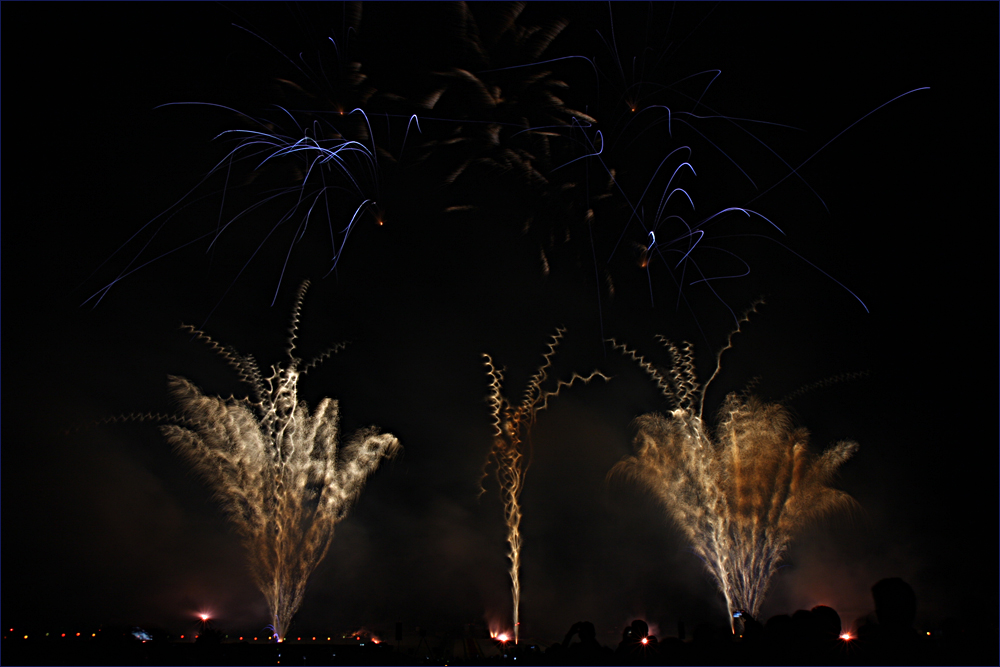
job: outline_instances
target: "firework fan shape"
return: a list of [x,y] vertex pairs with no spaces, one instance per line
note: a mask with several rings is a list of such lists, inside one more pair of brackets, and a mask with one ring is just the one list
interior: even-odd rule
[[252,356],[240,356],[231,348],[223,348],[202,333],[192,329],[226,359],[253,389],[253,400],[206,396],[188,380],[174,376],[170,380],[171,391],[181,407],[179,423],[160,427],[169,441],[188,459],[214,489],[247,548],[252,576],[267,601],[276,638],[281,641],[302,600],[307,580],[325,556],[332,539],[335,525],[343,518],[382,459],[396,454],[400,448],[397,438],[371,427],[356,432],[343,447],[339,443],[339,402],[325,397],[312,412],[297,396],[297,384],[301,375],[336,350],[336,346],[306,366],[294,355],[296,332],[307,281],[300,288],[294,309],[286,366],[272,366],[272,375],[264,380]]
[[795,427],[784,405],[764,402],[756,397],[732,393],[724,400],[714,436],[707,430],[701,415],[705,388],[697,383],[690,344],[681,349],[661,338],[672,357],[672,367],[665,373],[623,345],[615,345],[637,361],[656,383],[672,407],[667,414],[643,414],[636,421],[635,453],[619,462],[609,475],[622,475],[644,486],[662,503],[715,580],[726,601],[730,618],[737,609],[756,617],[775,570],[797,530],[820,517],[856,504],[849,495],[828,486],[837,469],[859,448],[856,442],[841,442],[817,456],[808,449],[809,431]]
[[559,395],[561,390],[579,381],[586,383],[598,376],[607,381],[608,377],[596,370],[586,377],[574,373],[568,381],[559,380],[554,389],[544,390],[541,385],[547,380],[553,356],[566,330],[559,327],[553,336],[543,357],[543,362],[530,381],[520,404],[515,405],[502,395],[503,370],[495,367],[490,356],[484,353],[487,372],[491,379],[489,401],[495,437],[484,468],[484,479],[490,464],[494,465],[503,505],[509,551],[513,609],[512,615],[514,643],[519,639],[520,569],[521,537],[519,529],[522,516],[520,501],[526,473],[531,461],[531,430],[537,418],[537,413],[547,407],[549,399]]

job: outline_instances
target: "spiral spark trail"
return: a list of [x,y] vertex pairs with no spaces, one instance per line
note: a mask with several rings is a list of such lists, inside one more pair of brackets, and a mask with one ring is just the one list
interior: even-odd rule
[[[827,486],[837,469],[859,448],[856,442],[841,442],[817,456],[808,450],[808,430],[794,427],[787,409],[782,404],[766,403],[753,396],[731,393],[724,399],[714,439],[707,431],[701,415],[705,390],[697,382],[690,343],[680,349],[661,337],[673,360],[666,373],[623,345],[614,345],[636,361],[653,378],[673,409],[667,414],[648,413],[637,418],[636,453],[618,462],[609,475],[621,474],[645,486],[662,502],[673,521],[680,527],[717,583],[727,603],[730,621],[735,609],[757,615],[772,576],[796,530],[814,519],[856,503],[849,495]],[[715,375],[726,345],[719,353]]]
[[299,314],[308,281],[300,287],[293,313],[286,366],[272,365],[272,376],[264,380],[252,355],[239,356],[231,347],[222,347],[199,331],[189,328],[219,352],[253,390],[253,399],[207,397],[189,381],[175,376],[169,381],[182,412],[176,423],[160,427],[167,438],[212,485],[244,542],[253,579],[267,600],[277,641],[281,641],[302,600],[307,580],[328,550],[336,524],[345,517],[368,477],[385,457],[392,457],[400,448],[397,438],[372,426],[355,433],[344,448],[339,446],[339,402],[325,397],[311,415],[305,402],[297,398],[297,383],[301,375],[336,350],[336,346],[305,366],[294,354]]
[[611,379],[596,370],[586,377],[574,373],[568,381],[559,380],[553,390],[543,390],[541,386],[547,379],[555,351],[565,332],[564,328],[558,328],[547,346],[548,350],[543,356],[544,361],[529,382],[522,402],[516,406],[502,395],[503,370],[495,367],[490,356],[484,352],[485,364],[491,381],[489,399],[494,429],[494,440],[484,468],[484,479],[490,463],[495,464],[495,473],[504,507],[512,588],[513,614],[513,639],[516,645],[519,639],[520,569],[521,538],[519,528],[522,516],[520,498],[527,470],[530,465],[532,448],[531,431],[538,413],[547,407],[549,398],[557,396],[563,388],[571,386],[578,380],[587,383],[594,378]]

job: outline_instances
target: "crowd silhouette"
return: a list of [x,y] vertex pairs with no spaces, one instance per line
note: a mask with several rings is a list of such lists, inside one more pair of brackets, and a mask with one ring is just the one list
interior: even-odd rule
[[625,627],[618,648],[603,646],[597,641],[594,625],[586,620],[574,623],[561,643],[552,644],[542,655],[519,655],[514,651],[507,651],[506,660],[518,657],[523,664],[585,665],[946,665],[998,664],[998,629],[996,623],[971,623],[947,619],[938,631],[921,633],[915,628],[917,599],[912,587],[900,578],[886,578],[877,582],[871,590],[875,608],[874,613],[864,617],[853,631],[846,629],[838,612],[832,607],[821,605],[771,617],[764,623],[742,611],[732,627],[703,623],[695,627],[690,641],[685,641],[683,626],[679,626],[679,637],[658,638],[650,634],[647,622],[637,619]]
[[523,639],[519,644],[494,638],[492,651],[483,651],[481,642],[467,629],[443,642],[430,640],[423,631],[417,649],[393,646],[391,642],[358,642],[354,645],[282,643],[258,644],[227,642],[219,630],[204,622],[196,641],[186,643],[157,640],[138,642],[134,632],[104,632],[104,639],[86,643],[4,642],[4,664],[203,665],[345,664],[362,665],[911,665],[998,665],[998,625],[987,606],[970,604],[962,617],[945,619],[932,632],[916,630],[917,598],[911,586],[898,577],[879,580],[871,589],[874,611],[846,628],[836,609],[822,605],[770,617],[764,623],[742,611],[732,624],[699,623],[687,637],[683,623],[678,623],[677,636],[654,636],[645,620],[636,619],[624,628],[617,646],[601,645],[593,622],[580,621],[573,623],[561,641],[546,647]]

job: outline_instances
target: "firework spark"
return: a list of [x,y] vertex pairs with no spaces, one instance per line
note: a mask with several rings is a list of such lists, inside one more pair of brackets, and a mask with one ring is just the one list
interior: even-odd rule
[[179,423],[162,426],[165,436],[193,465],[214,488],[247,548],[252,576],[267,600],[275,636],[281,640],[301,603],[308,578],[325,555],[332,540],[335,525],[344,518],[366,480],[384,458],[394,455],[400,448],[397,438],[372,427],[358,431],[343,448],[339,446],[339,402],[325,397],[311,415],[305,402],[298,399],[297,384],[301,375],[338,348],[334,348],[305,366],[294,354],[299,314],[308,281],[300,288],[293,312],[286,366],[272,365],[272,375],[264,380],[252,355],[241,356],[229,347],[221,347],[200,331],[191,330],[209,342],[253,389],[253,399],[207,397],[189,381],[175,376],[170,379],[171,388],[182,409]]
[[[702,416],[705,388],[697,383],[690,343],[680,349],[661,337],[673,360],[666,373],[623,345],[614,345],[636,360],[653,379],[672,406],[669,414],[645,414],[637,418],[636,453],[620,461],[609,474],[621,474],[645,486],[662,502],[673,521],[679,526],[717,583],[725,599],[731,620],[733,610],[743,610],[756,617],[772,576],[796,531],[812,520],[856,503],[849,495],[827,486],[836,471],[858,448],[857,442],[841,442],[817,456],[808,450],[808,430],[794,427],[787,409],[779,403],[766,403],[753,396],[731,393],[724,399],[714,437],[707,431]],[[719,352],[715,374],[730,342]]]
[[527,470],[530,466],[532,449],[531,430],[539,412],[547,407],[549,399],[558,395],[563,388],[571,386],[578,380],[587,383],[594,378],[611,379],[596,370],[586,377],[574,373],[568,381],[559,380],[553,390],[543,390],[541,385],[547,380],[555,351],[566,330],[559,327],[553,336],[543,357],[543,362],[529,382],[523,400],[516,406],[502,395],[503,370],[495,367],[490,355],[483,353],[487,372],[491,379],[489,400],[494,428],[494,440],[484,468],[484,478],[490,464],[494,463],[496,478],[500,488],[507,530],[508,554],[511,564],[509,572],[512,580],[513,622],[513,641],[517,643],[519,635],[520,582],[519,578],[521,543],[519,528],[522,516],[520,498]]

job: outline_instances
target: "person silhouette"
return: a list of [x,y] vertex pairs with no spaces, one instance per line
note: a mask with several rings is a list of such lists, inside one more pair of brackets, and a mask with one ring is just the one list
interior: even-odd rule
[[623,630],[623,638],[615,652],[621,659],[631,662],[646,662],[652,660],[658,653],[658,645],[657,638],[649,634],[648,624],[640,619],[636,619]]
[[812,618],[814,646],[813,650],[818,660],[835,663],[843,662],[847,657],[845,641],[841,639],[843,628],[839,613],[831,607],[823,605],[817,605],[810,610]]
[[918,655],[920,637],[914,626],[917,604],[915,593],[910,585],[899,577],[884,578],[873,585],[871,591],[875,606],[875,616],[877,623],[870,623],[858,629],[860,638],[867,654],[876,661],[897,664],[912,664]]
[[[597,641],[595,625],[588,621],[581,621],[573,624],[567,633],[562,643],[563,650],[559,654],[573,664],[596,664],[606,662],[612,652]],[[575,636],[580,639],[576,642],[571,642]]]

